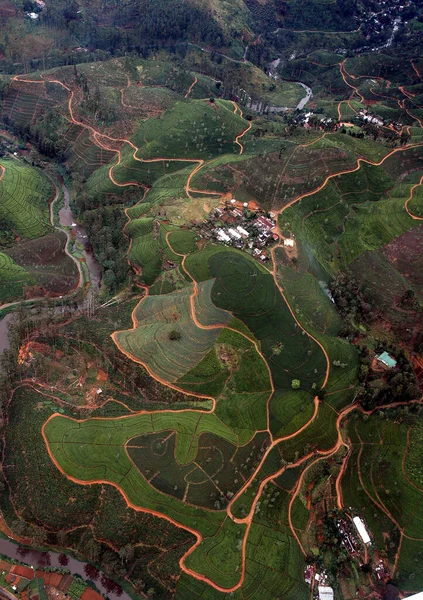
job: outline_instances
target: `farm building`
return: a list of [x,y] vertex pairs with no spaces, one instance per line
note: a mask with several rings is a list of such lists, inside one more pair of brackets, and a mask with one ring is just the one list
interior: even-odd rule
[[334,593],[332,588],[328,586],[318,586],[319,596],[319,600],[333,600],[334,598]]
[[284,241],[284,246],[287,247],[294,247],[295,242],[294,241],[293,239],[289,238],[285,238]]
[[385,366],[389,368],[395,368],[397,364],[397,361],[392,357],[385,351],[378,356],[376,356],[376,359]]
[[421,592],[414,595],[410,596],[407,597],[407,600],[423,600],[423,592]]
[[371,544],[371,540],[364,523],[360,517],[357,516],[353,518],[353,521],[360,536],[364,544]]
[[263,230],[266,230],[273,229],[275,225],[272,221],[262,216],[261,216],[257,218],[256,223],[259,228]]
[[216,234],[219,240],[224,242],[228,242],[230,241],[230,237],[221,229],[217,229],[216,232]]
[[229,235],[235,239],[241,239],[241,234],[239,232],[232,228],[231,227],[228,231]]
[[245,230],[245,229],[240,226],[237,226],[237,230],[241,235],[241,236],[245,237],[249,237],[249,232]]

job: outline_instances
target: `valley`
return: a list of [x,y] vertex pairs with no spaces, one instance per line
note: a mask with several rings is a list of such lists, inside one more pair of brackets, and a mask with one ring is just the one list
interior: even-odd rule
[[[423,60],[417,51],[419,34],[396,21],[397,30],[377,47],[379,31],[369,32],[360,2],[344,28],[345,2],[321,10],[337,29],[310,30],[307,15],[296,29],[297,5],[265,9],[252,21],[253,2],[230,6],[222,1],[202,40],[192,36],[190,23],[171,51],[168,46],[93,60],[71,62],[40,69],[38,57],[18,73],[3,63],[0,202],[0,322],[2,434],[1,530],[23,547],[67,554],[100,570],[129,597],[308,600],[330,592],[333,599],[384,598],[390,585],[403,594],[419,591],[423,581],[416,564],[423,549],[421,443],[423,348],[422,226],[423,176]],[[66,38],[78,39],[69,22],[91,23],[91,7],[84,1],[66,24],[57,25],[48,1],[31,27],[43,37],[53,25]],[[129,2],[119,18],[105,2],[97,36],[133,13]],[[222,24],[229,13],[245,22],[241,39]],[[365,30],[373,45],[370,54],[354,50]],[[180,21],[186,6],[160,8]],[[350,40],[347,54],[341,53],[333,34]],[[215,28],[221,28],[220,44],[210,45]],[[353,525],[359,516],[369,540]],[[396,18],[400,7],[386,8]],[[276,13],[286,26],[271,21]],[[126,25],[127,43],[134,32]],[[317,30],[323,43],[315,47]]]

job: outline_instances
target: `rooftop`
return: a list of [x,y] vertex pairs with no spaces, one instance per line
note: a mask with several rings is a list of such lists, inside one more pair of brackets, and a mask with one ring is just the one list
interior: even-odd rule
[[370,537],[368,533],[364,523],[360,517],[357,516],[353,518],[353,521],[362,540],[364,544],[370,544],[371,542]]
[[398,362],[385,351],[375,358],[379,361],[381,362],[390,368],[392,368],[396,367],[397,363]]
[[334,598],[334,593],[332,588],[328,586],[318,586],[319,595],[319,599],[322,600],[333,600]]

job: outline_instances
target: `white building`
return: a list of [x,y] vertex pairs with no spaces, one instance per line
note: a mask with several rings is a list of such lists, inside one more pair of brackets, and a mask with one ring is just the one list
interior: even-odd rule
[[360,536],[364,544],[371,544],[371,540],[364,523],[360,517],[357,516],[353,518],[353,521]]
[[284,241],[284,246],[287,247],[294,247],[294,240],[290,238],[285,238]]
[[423,591],[412,596],[407,597],[407,600],[423,600]]
[[334,600],[334,593],[332,588],[328,586],[318,586],[319,596],[319,600]]
[[249,237],[249,233],[243,228],[241,226],[237,226],[237,231],[242,235],[240,236]]
[[225,242],[229,242],[231,241],[229,236],[221,229],[217,229],[216,232],[216,234],[219,240]]
[[242,236],[241,235],[239,232],[232,228],[231,227],[228,231],[229,235],[233,237],[235,239],[241,239]]

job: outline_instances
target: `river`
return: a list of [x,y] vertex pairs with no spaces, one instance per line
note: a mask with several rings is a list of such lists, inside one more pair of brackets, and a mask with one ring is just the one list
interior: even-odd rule
[[[305,90],[306,96],[302,98],[296,107],[296,109],[301,110],[303,109],[313,96],[313,93],[311,88],[305,84],[301,82],[297,81],[293,81],[292,83],[298,84]],[[281,80],[277,73],[277,69],[281,61],[281,58],[277,58],[268,65],[269,75],[272,79],[277,80]],[[280,111],[285,110],[287,109],[280,107]],[[277,108],[276,106],[272,108]]]
[[[64,206],[59,212],[59,222],[62,227],[71,227],[76,229],[76,239],[80,241],[83,248],[83,253],[88,268],[92,289],[97,292],[101,282],[101,268],[94,256],[91,246],[88,241],[85,229],[81,226],[76,224],[70,206],[70,197],[69,190],[61,179],[61,185],[64,196]],[[9,558],[26,562],[35,567],[41,566],[45,565],[41,552],[34,550],[29,550],[24,558],[17,552],[18,548],[17,544],[8,539],[0,538],[0,553]],[[7,313],[4,318],[0,320],[0,353],[10,347],[8,336],[8,327],[13,318],[13,313]],[[67,566],[71,573],[80,575],[83,579],[87,580],[84,571],[85,563],[69,556],[69,563]],[[113,600],[120,598],[126,600],[132,600],[130,596],[124,591],[120,597],[112,593],[108,593],[99,580],[96,584],[99,590]],[[61,567],[58,559],[59,553],[50,550],[51,566],[56,567]],[[58,192],[50,205],[50,215],[52,224],[54,227],[54,205],[58,197]],[[71,237],[66,229],[63,229],[67,237],[67,248]],[[61,305],[57,307],[58,313],[64,309]],[[69,254],[72,260],[77,260]],[[83,308],[84,301],[80,306]]]
[[[305,90],[306,94],[299,102],[295,108],[302,111],[313,96],[313,93],[311,88],[305,84],[299,81],[292,81],[292,83],[299,85]],[[282,58],[278,58],[269,63],[268,68],[269,77],[276,81],[281,79],[277,73],[277,69]],[[266,107],[266,111],[272,113],[279,113],[286,112],[291,107],[273,106]],[[252,110],[256,112],[260,112],[266,103],[260,102],[258,103],[253,103],[248,107]]]
[[[45,567],[45,561],[41,552],[34,550],[29,550],[25,557],[18,553],[18,545],[10,540],[4,538],[0,538],[0,554],[35,567]],[[69,570],[72,574],[80,575],[86,582],[88,579],[84,572],[84,568],[87,563],[82,562],[68,555],[69,563],[65,568]],[[112,600],[132,600],[131,596],[124,591],[120,596],[108,592],[98,579],[95,584],[102,594],[106,595]],[[48,550],[51,562],[50,566],[63,568],[58,561],[59,553]]]

